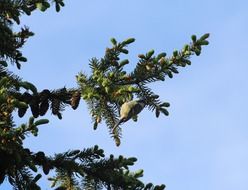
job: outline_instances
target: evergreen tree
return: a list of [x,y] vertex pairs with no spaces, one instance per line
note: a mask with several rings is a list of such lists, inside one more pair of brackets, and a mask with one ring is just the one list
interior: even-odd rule
[[[208,45],[208,33],[199,38],[193,35],[190,43],[185,45],[180,51],[174,51],[172,56],[168,56],[164,53],[155,54],[154,50],[138,55],[139,61],[131,72],[125,71],[125,65],[129,64],[129,60],[120,60],[120,54],[128,54],[127,46],[135,41],[134,37],[120,42],[113,38],[111,39],[112,47],[106,49],[104,57],[100,59],[94,58],[90,60],[91,74],[78,73],[77,78],[78,88],[63,88],[52,90],[47,89],[39,90],[31,82],[25,81],[7,69],[11,64],[20,69],[23,62],[28,61],[22,54],[21,49],[28,38],[35,34],[26,27],[21,27],[19,32],[13,32],[13,25],[20,25],[20,15],[31,15],[34,10],[46,11],[53,4],[58,13],[64,5],[63,0],[1,0],[0,5],[0,185],[6,179],[16,189],[35,190],[40,189],[37,182],[42,176],[37,168],[41,168],[44,174],[48,175],[50,171],[54,171],[56,175],[49,178],[52,182],[52,188],[59,190],[89,189],[129,189],[160,190],[164,189],[165,185],[144,184],[140,179],[143,175],[143,170],[132,172],[128,168],[138,160],[134,157],[126,158],[122,156],[116,157],[112,155],[106,157],[103,150],[96,146],[82,150],[72,150],[52,156],[48,156],[42,151],[34,152],[28,148],[23,146],[23,142],[29,133],[37,137],[39,127],[50,122],[46,119],[37,119],[42,116],[50,109],[53,114],[62,120],[62,113],[67,105],[76,110],[82,98],[86,102],[93,121],[93,129],[97,129],[98,124],[103,121],[109,129],[109,133],[118,147],[121,142],[121,126],[114,127],[118,121],[120,108],[125,103],[136,99],[142,100],[146,108],[159,117],[161,113],[167,116],[170,112],[166,109],[170,106],[168,102],[164,102],[159,99],[159,95],[155,94],[147,85],[151,83],[171,78],[178,73],[178,67],[184,67],[191,64],[190,55],[200,55],[202,46]],[[18,112],[18,117],[23,117],[29,108],[32,114],[28,122],[24,124],[16,124],[13,120],[13,113]],[[130,116],[136,122],[138,117],[133,111]]]

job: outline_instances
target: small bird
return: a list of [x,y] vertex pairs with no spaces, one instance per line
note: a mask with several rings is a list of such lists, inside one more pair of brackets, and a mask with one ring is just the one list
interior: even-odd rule
[[134,100],[132,101],[126,102],[123,104],[122,105],[120,111],[120,118],[119,120],[115,125],[113,129],[113,133],[117,127],[123,122],[125,122],[129,120],[131,118],[135,116],[141,112],[145,106],[145,101],[143,100]]

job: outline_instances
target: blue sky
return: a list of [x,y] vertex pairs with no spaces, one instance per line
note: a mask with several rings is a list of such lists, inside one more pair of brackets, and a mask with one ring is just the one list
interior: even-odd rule
[[[129,47],[129,55],[124,57],[130,60],[130,66],[134,67],[137,60],[137,54],[146,52],[153,48],[158,53],[164,51],[170,54],[175,49],[180,49],[184,44],[189,42],[192,34],[201,35],[210,32],[210,45],[204,48],[200,57],[192,57],[193,65],[180,69],[180,73],[173,78],[152,85],[154,91],[160,94],[161,99],[171,103],[170,116],[166,117],[155,118],[154,113],[146,111],[141,112],[138,123],[130,121],[123,126],[123,137],[121,146],[116,148],[104,124],[99,127],[97,131],[93,131],[89,114],[83,102],[75,112],[69,108],[63,113],[63,121],[59,120],[49,114],[45,117],[50,119],[50,124],[41,127],[39,137],[26,139],[26,145],[35,151],[44,150],[49,154],[74,149],[88,147],[98,144],[105,150],[107,155],[111,153],[137,157],[138,161],[134,169],[144,168],[145,174],[143,180],[147,182],[162,183],[166,184],[168,190],[207,190],[232,189],[248,190],[248,150],[248,119],[247,114],[248,100],[247,67],[248,33],[248,14],[247,9],[248,3],[244,0],[231,1],[217,0],[202,1],[192,0],[185,1],[181,0],[166,1],[162,0],[145,1],[137,0],[127,0],[123,1],[107,0],[99,1],[66,1],[66,6],[60,13],[50,10],[45,13],[37,12],[30,17],[23,17],[23,23],[29,26],[36,35],[30,39],[23,50],[29,61],[18,72],[23,79],[30,81],[37,85],[39,89],[49,88],[72,87],[76,86],[75,75],[81,71],[89,72],[88,63],[90,58],[102,56],[106,47],[110,45],[109,38],[114,37],[120,41],[130,37],[136,38],[136,42]],[[41,185],[45,189],[49,189],[49,183],[42,179]],[[6,189],[11,188],[5,184],[0,189]],[[17,119],[20,124],[26,119]]]

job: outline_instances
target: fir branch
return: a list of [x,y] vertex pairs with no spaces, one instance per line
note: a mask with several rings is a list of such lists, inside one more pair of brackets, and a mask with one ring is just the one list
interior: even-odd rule
[[[141,54],[138,56],[140,59],[133,71],[129,74],[124,70],[124,66],[130,62],[127,60],[120,61],[119,57],[121,53],[127,54],[128,52],[126,48],[127,44],[132,43],[135,39],[129,39],[119,43],[114,39],[111,40],[113,47],[106,49],[104,57],[100,59],[94,58],[90,61],[90,65],[92,72],[90,76],[80,73],[77,76],[77,80],[82,98],[86,101],[89,106],[89,109],[92,114],[92,119],[94,123],[94,129],[97,128],[99,121],[104,120],[108,128],[111,130],[117,121],[118,111],[123,103],[133,100],[134,97],[144,100],[148,109],[155,112],[156,117],[159,117],[161,111],[166,117],[169,113],[167,109],[170,105],[166,102],[161,102],[156,94],[151,89],[147,87],[148,84],[159,81],[164,81],[166,77],[172,78],[174,74],[178,74],[178,67],[184,67],[191,64],[190,60],[190,56],[194,54],[199,55],[202,46],[208,43],[206,40],[210,34],[206,34],[198,39],[193,35],[192,41],[189,45],[185,45],[181,51],[174,51],[172,57],[166,57],[166,53],[161,53],[155,56],[153,49],[145,54]],[[115,135],[110,132],[119,146],[120,141],[121,131],[119,130]]]
[[[132,157],[130,158],[124,158],[122,155],[116,158],[112,155],[108,158],[104,157],[103,151],[96,146],[90,149],[86,149],[82,151],[74,150],[76,151],[69,151],[61,154],[57,154],[54,158],[50,158],[52,166],[55,167],[56,175],[52,178],[48,178],[53,182],[52,186],[54,187],[57,186],[62,188],[71,189],[78,189],[91,188],[102,189],[104,185],[107,189],[142,189],[146,186],[138,179],[143,175],[143,170],[139,170],[135,172],[129,172],[129,166],[133,165],[137,159]],[[88,157],[89,159],[84,159]]]

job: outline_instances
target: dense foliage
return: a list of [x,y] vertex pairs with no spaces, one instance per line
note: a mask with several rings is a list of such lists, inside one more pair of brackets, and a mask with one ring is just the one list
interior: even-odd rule
[[[64,6],[63,0],[0,0],[0,6],[0,185],[6,179],[16,189],[41,189],[36,182],[43,176],[38,172],[48,175],[51,170],[55,172],[55,176],[49,178],[52,183],[52,188],[59,190],[65,189],[69,190],[76,189],[128,189],[161,190],[166,187],[162,185],[145,184],[139,179],[143,174],[143,169],[132,173],[128,168],[138,160],[134,157],[126,158],[122,156],[116,157],[112,155],[105,157],[104,151],[97,146],[82,150],[72,150],[52,156],[47,155],[42,151],[34,152],[22,144],[28,134],[38,135],[39,126],[48,123],[48,120],[39,118],[47,113],[50,107],[51,113],[62,120],[62,113],[67,105],[76,110],[82,98],[86,102],[93,121],[93,126],[95,130],[101,121],[105,122],[110,134],[114,139],[117,146],[120,146],[121,132],[120,127],[113,131],[113,127],[118,120],[120,107],[124,102],[136,99],[141,99],[145,101],[146,106],[150,111],[154,111],[157,118],[162,113],[167,116],[169,103],[161,101],[158,96],[146,85],[158,81],[163,81],[167,78],[171,78],[178,73],[178,67],[184,67],[191,64],[190,56],[194,54],[200,55],[202,46],[208,44],[209,33],[204,35],[198,39],[194,34],[191,43],[184,46],[181,51],[174,51],[172,56],[167,56],[165,52],[155,55],[154,50],[138,55],[139,60],[131,72],[125,71],[125,65],[129,64],[129,60],[120,60],[120,54],[128,54],[127,46],[136,40],[132,38],[119,42],[112,38],[112,47],[106,49],[104,57],[99,59],[93,58],[90,62],[91,73],[87,75],[81,72],[76,76],[78,88],[62,88],[54,90],[44,89],[39,91],[32,82],[25,81],[8,70],[10,63],[20,69],[23,63],[27,61],[21,50],[27,39],[35,34],[26,27],[21,27],[19,32],[13,32],[13,25],[20,25],[20,18],[22,14],[31,15],[34,10],[46,11],[53,4],[57,12]],[[25,124],[16,124],[13,120],[13,113],[18,112],[18,117],[23,117],[30,108],[32,115]],[[133,116],[133,120],[137,121],[137,116]]]

